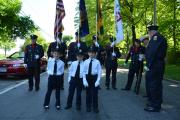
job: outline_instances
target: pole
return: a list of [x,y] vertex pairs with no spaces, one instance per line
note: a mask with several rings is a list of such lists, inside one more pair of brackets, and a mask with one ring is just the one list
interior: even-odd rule
[[154,25],[157,25],[157,14],[155,13],[157,13],[156,9],[157,5],[157,1],[155,0],[154,1]]

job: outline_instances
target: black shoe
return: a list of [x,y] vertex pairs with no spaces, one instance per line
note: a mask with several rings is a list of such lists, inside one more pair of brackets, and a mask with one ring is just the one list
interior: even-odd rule
[[76,110],[80,111],[81,109],[81,107],[80,106],[76,106]]
[[33,89],[34,88],[29,88],[29,91],[32,91]]
[[71,108],[73,106],[66,106],[65,108],[66,110]]
[[160,109],[156,109],[150,106],[147,107],[143,109],[146,111],[151,112],[160,112]]
[[64,87],[59,88],[62,90],[64,90]]
[[124,88],[120,89],[124,91],[129,91],[131,89]]
[[94,111],[93,109],[94,113],[99,113],[99,109],[94,109]]
[[56,108],[58,110],[60,110],[61,106],[60,108],[60,105],[57,105]]
[[86,110],[87,112],[91,112],[91,108],[87,108]]
[[48,104],[47,106],[46,104],[44,107],[45,110],[48,110],[49,108]]
[[110,89],[108,85],[106,88],[108,91]]
[[38,87],[34,89],[36,90],[34,91],[39,91],[39,87]]
[[115,87],[111,87],[115,90],[117,90],[117,88]]

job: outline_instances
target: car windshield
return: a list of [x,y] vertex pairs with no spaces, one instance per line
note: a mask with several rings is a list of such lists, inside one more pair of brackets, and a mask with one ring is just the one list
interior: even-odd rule
[[7,58],[15,59],[20,58],[24,58],[24,52],[16,52],[14,53]]

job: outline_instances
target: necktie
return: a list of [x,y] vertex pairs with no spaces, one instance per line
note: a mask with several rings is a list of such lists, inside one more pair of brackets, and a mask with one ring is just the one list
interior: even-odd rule
[[55,59],[54,70],[53,72],[55,76],[57,73],[57,61]]
[[93,62],[92,58],[89,65],[88,74],[89,75],[91,75],[92,67],[92,60]]
[[75,76],[78,77],[79,77],[80,71],[80,62],[78,62],[78,63]]

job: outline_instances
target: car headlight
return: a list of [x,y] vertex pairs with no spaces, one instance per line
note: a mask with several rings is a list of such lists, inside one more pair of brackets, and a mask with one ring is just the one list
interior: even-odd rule
[[26,64],[14,64],[13,67],[26,67]]

